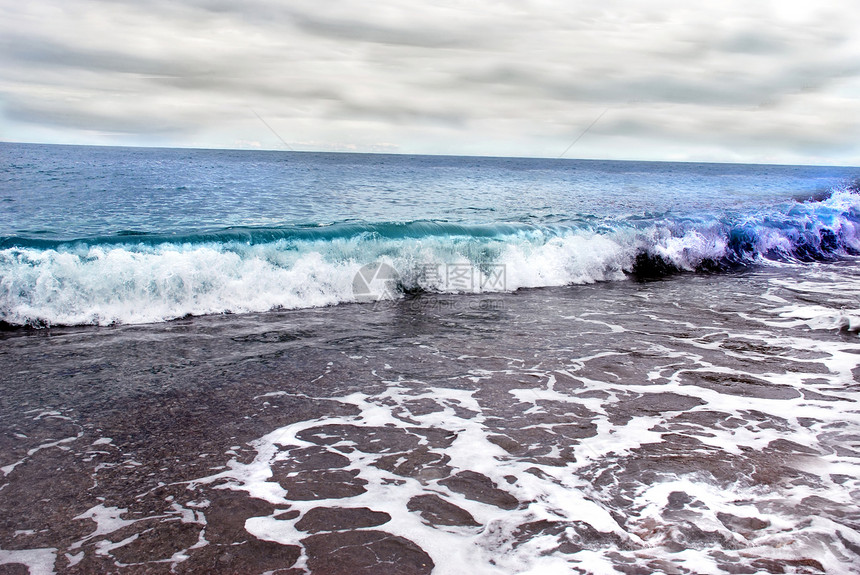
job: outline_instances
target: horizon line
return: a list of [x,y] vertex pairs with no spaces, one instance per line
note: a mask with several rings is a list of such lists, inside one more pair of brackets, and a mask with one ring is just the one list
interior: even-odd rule
[[646,163],[699,164],[756,166],[783,166],[788,167],[797,166],[831,168],[860,168],[860,165],[803,163],[727,161],[713,160],[630,159],[606,158],[581,158],[558,156],[477,155],[469,154],[419,153],[341,150],[302,150],[261,147],[257,148],[210,147],[184,146],[104,144],[94,144],[18,141],[0,139],[0,144],[44,146],[139,149],[164,150],[184,150],[250,152],[264,152],[294,154],[326,154],[396,156],[455,158],[507,159],[561,161]]

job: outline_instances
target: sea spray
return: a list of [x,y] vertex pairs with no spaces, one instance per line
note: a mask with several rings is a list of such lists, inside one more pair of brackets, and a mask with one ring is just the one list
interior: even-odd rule
[[[184,236],[125,236],[67,241],[26,240],[7,236],[0,254],[0,320],[12,325],[66,325],[158,322],[189,315],[266,311],[272,309],[316,307],[356,301],[352,282],[360,267],[382,260],[399,272],[402,292],[477,293],[619,280],[630,277],[655,277],[681,271],[710,271],[771,262],[805,262],[830,259],[860,253],[860,195],[844,190],[818,201],[785,203],[749,212],[639,218],[580,218],[567,224],[543,225],[508,223],[469,226],[430,221],[338,224],[321,228],[292,227],[233,230]],[[468,266],[474,271],[472,282],[450,282],[445,274],[455,266]],[[504,268],[504,282],[474,281],[492,266]]]

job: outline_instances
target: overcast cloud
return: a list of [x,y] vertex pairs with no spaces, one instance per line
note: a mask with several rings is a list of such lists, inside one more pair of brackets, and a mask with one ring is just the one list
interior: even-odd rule
[[726,0],[707,4],[662,0],[417,2],[334,0],[247,1],[163,0],[0,0],[0,140],[102,144],[284,148],[255,111],[294,149],[558,157],[597,117],[601,118],[565,157],[860,164],[860,12],[851,1],[779,2]]

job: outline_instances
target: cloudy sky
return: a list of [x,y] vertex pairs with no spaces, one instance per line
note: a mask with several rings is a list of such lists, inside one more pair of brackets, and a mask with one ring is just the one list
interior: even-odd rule
[[359,0],[0,0],[0,141],[354,151],[593,158],[842,164],[860,165],[860,13],[855,0],[723,0],[709,3],[669,0],[461,0],[455,1]]

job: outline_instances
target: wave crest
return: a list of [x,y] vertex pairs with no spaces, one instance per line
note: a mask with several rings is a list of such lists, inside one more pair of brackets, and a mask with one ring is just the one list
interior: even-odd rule
[[[131,237],[39,244],[8,238],[0,252],[0,320],[13,325],[65,325],[157,322],[191,315],[321,306],[357,301],[352,291],[354,275],[366,264],[377,261],[386,263],[399,272],[401,290],[447,292],[513,291],[517,289],[618,280],[627,277],[652,278],[682,271],[715,271],[771,261],[806,262],[860,254],[860,196],[847,188],[821,201],[788,204],[756,213],[622,219],[581,218],[567,225],[535,226],[516,224],[465,226],[434,222],[364,224],[348,223],[319,228],[240,230],[181,238]],[[448,282],[444,272],[456,267],[471,270],[473,281]],[[486,282],[490,268],[505,270],[503,281]]]

